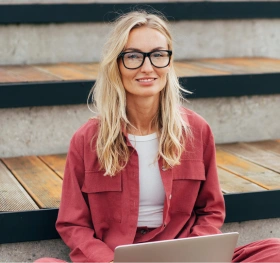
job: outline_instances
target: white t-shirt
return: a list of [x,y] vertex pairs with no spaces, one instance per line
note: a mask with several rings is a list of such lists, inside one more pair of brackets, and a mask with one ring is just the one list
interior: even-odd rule
[[157,159],[159,143],[158,140],[157,135],[158,134],[154,133],[149,135],[143,136],[137,136],[128,134],[128,138],[133,146],[136,150],[138,154],[139,162],[139,190],[140,194],[139,199],[139,208],[138,227],[145,226],[152,228],[162,225],[163,219],[163,207],[164,203],[165,195],[164,187],[161,179],[160,172]]

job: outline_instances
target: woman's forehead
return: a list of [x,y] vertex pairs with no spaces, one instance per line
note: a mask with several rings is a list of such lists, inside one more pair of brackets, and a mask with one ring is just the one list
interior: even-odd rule
[[168,49],[168,44],[167,39],[161,32],[155,29],[144,26],[143,27],[135,28],[130,31],[128,38],[128,40],[125,46],[125,49],[133,49],[145,51],[147,48],[148,50],[146,51],[154,50],[152,49],[159,48]]

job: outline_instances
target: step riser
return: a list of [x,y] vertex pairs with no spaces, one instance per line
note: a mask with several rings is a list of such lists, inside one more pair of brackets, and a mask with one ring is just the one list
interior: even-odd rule
[[[67,152],[69,141],[75,131],[93,115],[88,109],[86,105],[74,105],[72,106],[64,106],[42,107],[0,109],[0,121],[2,129],[0,129],[0,157],[7,157],[25,155],[61,153]],[[221,143],[241,141],[254,141],[270,139],[279,139],[280,129],[280,124],[278,115],[280,102],[280,95],[273,95],[271,96],[258,96],[234,98],[193,99],[185,106],[194,110],[205,118],[212,128],[217,143]]]
[[[50,63],[67,62],[98,62],[100,59],[100,54],[110,27],[108,24],[98,23],[88,23],[84,24],[61,24],[39,25],[0,25],[0,54],[1,58],[0,65],[14,64]],[[214,57],[214,58],[231,57],[250,57],[267,56],[276,58],[280,58],[280,19],[257,19],[255,20],[246,20],[192,21],[186,21],[172,22],[171,27],[174,38],[175,59],[184,59]]]
[[222,232],[239,232],[238,246],[246,245],[247,244],[251,242],[268,238],[280,238],[280,232],[279,225],[280,221],[279,217],[274,219],[256,220],[240,222],[241,223],[228,223],[224,224],[222,228]]

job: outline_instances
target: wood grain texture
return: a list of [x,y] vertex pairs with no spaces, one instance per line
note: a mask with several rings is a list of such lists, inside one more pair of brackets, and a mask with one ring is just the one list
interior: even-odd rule
[[58,154],[56,155],[50,155],[38,156],[39,160],[40,159],[61,178],[63,179],[64,174],[64,170],[66,161],[66,154]]
[[[47,208],[58,207],[60,202],[62,181],[66,159],[66,154],[54,154],[56,155],[32,156],[8,158],[1,158],[5,165],[0,163],[0,209],[10,211],[18,211],[42,208]],[[254,192],[280,189],[280,173],[256,163],[253,159],[261,156],[273,154],[273,156],[280,157],[279,150],[280,140],[269,140],[269,141],[227,144],[217,145],[216,153],[219,179],[222,190],[224,194]],[[14,201],[17,197],[20,201]],[[32,207],[28,206],[33,202]],[[232,151],[228,151],[230,146]],[[265,165],[269,166],[268,161]],[[25,205],[20,202],[24,201]]]
[[271,59],[267,58],[220,58],[218,59],[205,59],[195,60],[191,62],[194,64],[204,66],[219,70],[223,70],[231,72],[231,74],[250,74],[271,73],[280,72],[280,60],[275,60],[271,61]]
[[[12,77],[15,78],[20,82],[32,82],[51,81],[56,81],[60,79],[53,75],[46,72],[41,71],[35,67],[33,66],[25,65],[22,65],[18,66],[3,66],[0,68]],[[0,82],[4,82],[1,79],[0,77]]]
[[70,69],[72,69],[81,73],[87,75],[90,80],[95,80],[97,77],[99,68],[99,64],[97,63],[75,63],[65,63],[64,65],[68,67]]
[[[280,59],[264,58],[219,58],[217,59],[202,59],[175,61],[174,63],[175,71],[179,77],[208,76],[243,74],[280,73]],[[53,81],[61,81],[96,80],[99,68],[99,63],[57,63],[59,64],[37,65],[5,66],[0,66],[0,83],[24,82]]]
[[269,190],[272,189],[280,189],[280,178],[279,173],[270,170],[263,167],[250,162],[224,150],[223,145],[218,145],[216,153],[217,163],[218,167],[223,169],[238,176],[251,182],[261,187]]
[[231,144],[225,144],[220,147],[220,148],[224,150],[232,153],[242,158],[258,165],[279,173],[280,173],[280,157],[279,155],[269,151],[262,150],[248,144],[242,143],[235,143]]
[[228,75],[229,73],[220,69],[219,70],[207,67],[208,66],[202,65],[196,65],[193,63],[189,61],[178,61],[180,62],[175,62],[174,65],[175,71],[178,77],[182,77],[199,76],[213,76],[224,75]]
[[1,66],[0,69],[0,83],[16,83],[21,81],[20,78],[15,76],[11,73],[10,73],[3,68],[3,66]]
[[38,158],[35,156],[27,156],[23,157],[19,157],[7,158],[1,159],[25,189],[37,204],[41,208],[55,208],[59,206],[61,193],[62,184],[62,180],[48,167]]
[[221,62],[221,61],[210,59],[202,59],[200,60],[193,60],[188,63],[190,63],[194,65],[196,65],[200,67],[205,67],[210,69],[219,71],[220,70],[226,72],[231,75],[236,74],[244,73],[247,71],[245,71],[241,68],[237,66],[226,63]]
[[39,209],[35,202],[32,199],[12,174],[6,167],[3,163],[4,162],[0,161],[0,212],[17,211],[22,211]]
[[268,190],[256,184],[252,183],[252,182],[234,174],[218,167],[218,171],[219,181],[223,192],[226,193],[240,193],[249,192],[263,191]]
[[92,77],[87,74],[67,66],[68,64],[52,64],[48,65],[38,65],[37,68],[49,74],[51,74],[61,79],[62,80],[74,80],[89,80],[93,79]]
[[269,140],[265,141],[261,141],[255,142],[243,143],[246,145],[252,146],[259,149],[277,154],[279,154],[280,156],[280,141],[274,140]]

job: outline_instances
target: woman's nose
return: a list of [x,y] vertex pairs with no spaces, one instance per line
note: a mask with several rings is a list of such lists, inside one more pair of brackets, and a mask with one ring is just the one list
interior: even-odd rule
[[141,72],[150,72],[154,70],[150,60],[149,57],[146,57],[144,60],[144,62],[142,66],[141,67]]

